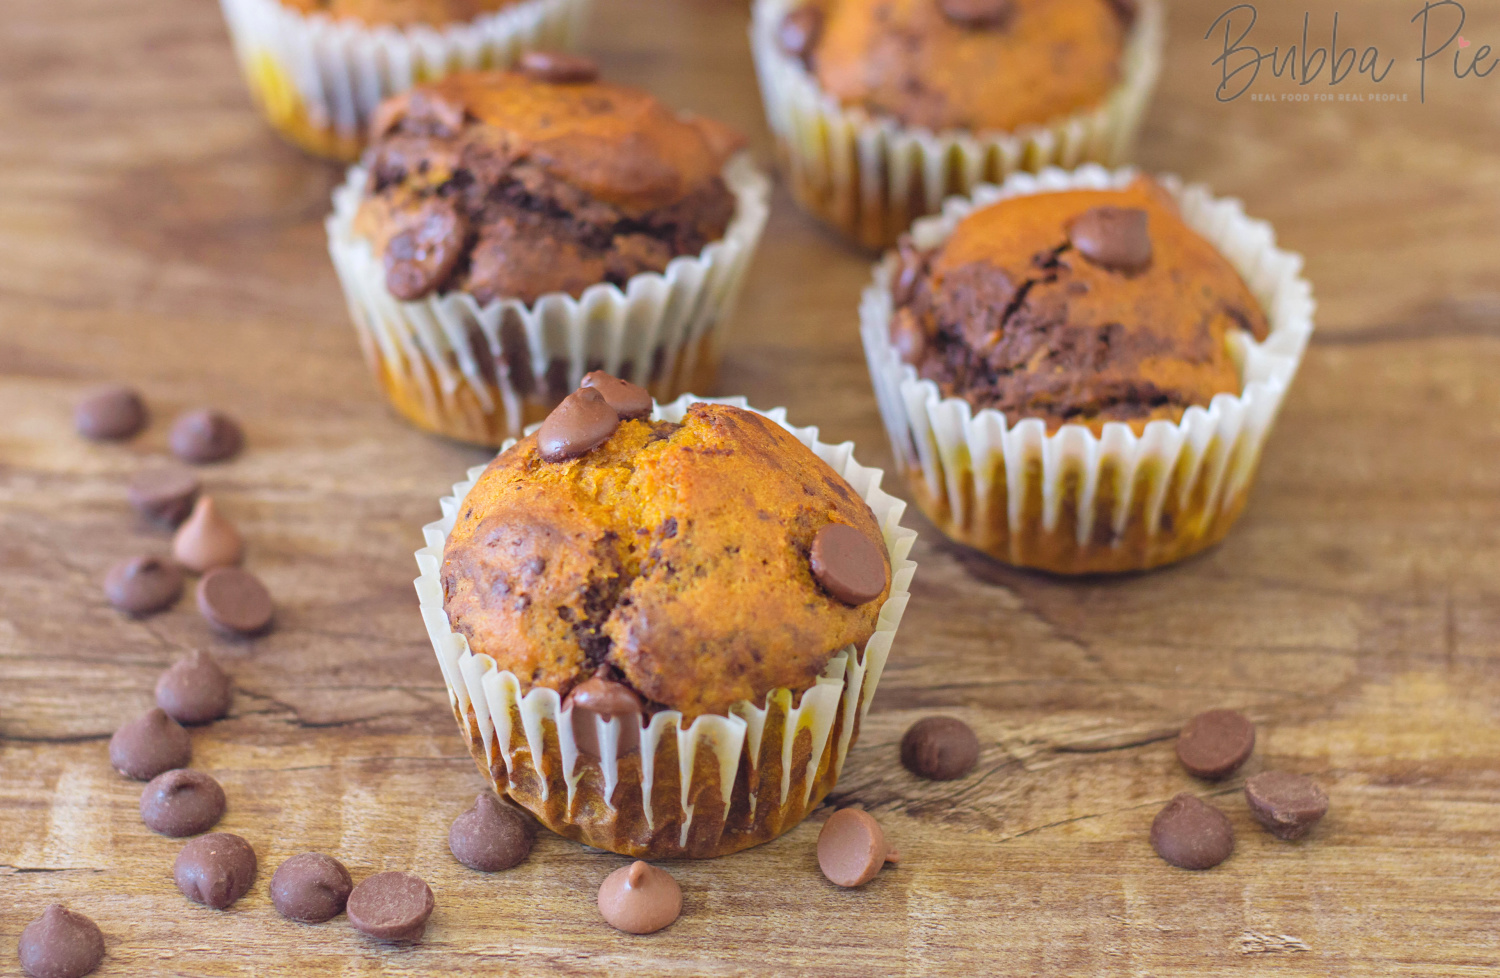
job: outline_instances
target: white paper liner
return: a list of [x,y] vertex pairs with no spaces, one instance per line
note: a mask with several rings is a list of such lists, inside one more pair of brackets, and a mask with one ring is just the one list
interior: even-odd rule
[[1013,172],[1076,166],[1086,161],[1114,165],[1127,154],[1159,74],[1164,35],[1164,14],[1159,0],[1143,0],[1124,44],[1120,82],[1097,109],[1010,132],[932,131],[873,114],[860,107],[844,107],[822,90],[802,63],[781,51],[775,33],[785,14],[806,0],[755,0],[751,44],[769,125],[778,140],[794,195],[804,207],[871,249],[889,246],[916,217],[936,211],[946,196],[966,193],[982,182],[1000,183]]
[[[649,828],[656,833],[655,761],[663,740],[674,738],[679,762],[681,827],[674,845],[686,848],[694,817],[695,761],[700,751],[711,751],[717,759],[718,787],[726,820],[740,764],[756,765],[767,720],[772,709],[785,710],[780,783],[749,795],[752,812],[763,793],[770,804],[792,802],[798,810],[808,807],[815,783],[824,794],[836,782],[854,737],[855,722],[867,712],[906,605],[916,565],[908,556],[917,534],[899,523],[907,504],[881,490],[882,471],[856,463],[851,442],[832,445],[818,440],[818,428],[790,426],[781,407],[761,414],[786,429],[843,477],[872,509],[888,549],[892,576],[890,592],[879,613],[877,627],[861,651],[851,645],[837,652],[813,687],[792,707],[793,692],[781,688],[768,694],[765,708],[744,700],[734,705],[727,716],[703,715],[684,725],[681,712],[669,710],[654,714],[640,736],[641,781],[639,789]],[[487,466],[477,466],[440,501],[443,518],[423,527],[427,545],[415,554],[422,575],[415,582],[423,616],[450,694],[450,701],[466,737],[472,736],[465,718],[472,710],[481,739],[482,754],[492,766],[497,756],[504,757],[512,785],[496,784],[501,792],[514,784],[518,764],[525,766],[547,754],[545,728],[554,727],[571,811],[583,770],[570,720],[556,691],[538,686],[523,695],[516,675],[498,668],[491,656],[469,652],[466,637],[453,631],[444,608],[440,571],[445,544],[465,497]],[[604,804],[616,812],[619,721],[596,718]],[[679,422],[693,402],[705,401],[753,410],[743,398],[702,398],[689,394],[654,409],[653,419]],[[810,732],[811,750],[801,796],[789,798],[795,740],[802,729]],[[842,714],[841,737],[830,743],[830,734]],[[829,775],[820,781],[814,776],[827,760]],[[522,729],[512,729],[512,710],[521,717]],[[544,800],[548,795],[547,778],[539,774]],[[524,744],[530,757],[516,757]]]
[[[306,148],[351,160],[357,152],[376,107],[386,98],[459,70],[509,67],[525,50],[572,48],[586,18],[589,0],[527,0],[466,22],[441,26],[370,26],[353,21],[300,13],[274,0],[221,0],[238,61],[252,91],[273,123]],[[326,132],[347,150],[315,145],[318,132]]]
[[[355,165],[333,196],[334,213],[327,220],[329,249],[368,363],[390,392],[393,384],[418,403],[402,406],[408,416],[423,415],[419,423],[453,437],[489,445],[520,435],[527,421],[529,390],[507,371],[489,369],[517,353],[505,345],[521,337],[532,375],[540,384],[554,362],[567,363],[567,375],[553,402],[577,387],[585,373],[599,368],[648,388],[659,398],[678,396],[702,370],[713,368],[723,328],[735,303],[769,213],[770,182],[745,153],[726,164],[723,176],[738,205],[724,236],[697,255],[674,258],[663,273],[641,273],[630,278],[623,289],[608,282],[589,287],[579,299],[563,293],[548,293],[529,306],[516,299],[497,300],[483,306],[467,293],[452,292],[412,302],[399,301],[386,290],[384,266],[369,243],[354,232],[354,219],[364,192],[365,169]],[[475,337],[481,337],[491,359],[487,365],[477,358]],[[682,386],[658,380],[682,378]]]
[[[961,397],[942,397],[935,382],[920,379],[890,344],[892,253],[879,262],[861,303],[861,333],[878,402],[896,456],[930,515],[952,536],[1011,563],[1065,572],[1142,569],[1185,557],[1220,538],[1242,507],[1266,438],[1312,334],[1315,305],[1300,255],[1277,248],[1270,224],[1247,217],[1239,200],[1214,198],[1206,188],[1166,176],[1157,179],[1175,196],[1185,222],[1220,250],[1241,275],[1266,314],[1271,330],[1263,343],[1238,330],[1230,337],[1231,351],[1242,372],[1242,393],[1216,395],[1207,407],[1189,407],[1181,421],[1151,420],[1139,435],[1128,423],[1108,422],[1097,437],[1088,426],[1066,423],[1049,436],[1042,419],[1009,419],[993,408],[976,411]],[[940,215],[918,220],[911,230],[916,244],[924,250],[944,241],[967,213],[1007,197],[1059,190],[1123,188],[1137,171],[1087,165],[1071,172],[1056,169],[1010,177],[1002,186],[978,186],[970,199],[950,198]]]

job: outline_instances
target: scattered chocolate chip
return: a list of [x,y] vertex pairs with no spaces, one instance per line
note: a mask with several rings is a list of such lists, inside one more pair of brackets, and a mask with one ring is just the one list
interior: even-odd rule
[[281,864],[274,874],[270,886],[271,899],[278,912],[288,919],[306,923],[323,923],[343,912],[353,888],[353,883],[349,871],[339,860],[325,854],[309,852],[293,856]]
[[191,758],[191,740],[186,730],[159,707],[154,707],[118,728],[109,742],[109,755],[112,766],[121,773],[137,780],[148,781],[171,769],[186,767]]
[[1149,234],[1147,213],[1142,209],[1102,206],[1088,210],[1074,220],[1068,228],[1069,242],[1084,258],[1105,269],[1129,275],[1143,271],[1152,261],[1152,244]]
[[857,606],[880,596],[886,588],[886,566],[884,550],[873,542],[862,532],[846,524],[829,523],[816,533],[810,551],[810,563],[813,576],[822,587],[837,599],[848,605]]
[[174,423],[169,434],[169,442],[172,452],[184,461],[202,464],[224,461],[236,455],[243,446],[243,433],[237,422],[221,412],[209,409],[200,409],[181,414]]
[[646,389],[608,374],[601,370],[589,372],[583,379],[580,387],[597,389],[621,420],[637,420],[649,417],[653,409],[652,397]]
[[810,2],[787,12],[776,31],[776,40],[779,47],[784,53],[805,63],[809,60],[823,29],[824,17],[822,9]]
[[199,836],[186,844],[176,858],[173,869],[174,879],[180,891],[191,900],[214,909],[225,909],[249,891],[257,873],[257,859],[253,849],[243,838],[233,834],[220,832]]
[[1244,793],[1251,813],[1259,823],[1278,838],[1289,841],[1301,838],[1326,814],[1329,802],[1327,795],[1320,786],[1307,777],[1294,773],[1278,771],[1267,771],[1251,776],[1245,783]]
[[468,868],[483,872],[497,872],[512,868],[526,858],[534,844],[529,822],[518,810],[497,800],[494,796],[486,793],[478,796],[473,807],[460,815],[452,824],[449,835],[450,850],[456,859]]
[[127,439],[138,433],[147,423],[147,410],[139,393],[130,387],[113,385],[92,390],[76,404],[74,414],[75,427],[79,434],[92,440],[102,441]]
[[230,678],[210,655],[200,650],[195,650],[169,667],[159,678],[155,688],[155,695],[158,706],[181,724],[200,724],[221,718],[228,713],[232,695],[232,684]]
[[1232,854],[1234,846],[1233,830],[1228,818],[1218,809],[1187,793],[1181,793],[1174,797],[1154,819],[1150,832],[1150,842],[1160,857],[1173,866],[1191,870],[1204,870],[1220,864]]
[[214,627],[231,634],[249,635],[259,633],[270,625],[273,615],[273,605],[269,594],[262,583],[253,574],[236,567],[221,567],[210,571],[200,580],[196,590],[197,605],[201,613]]
[[219,511],[212,497],[204,496],[198,499],[190,517],[176,532],[173,542],[173,555],[177,562],[191,570],[201,573],[217,567],[237,565],[243,558],[244,542],[240,533]]
[[1195,715],[1183,728],[1177,741],[1176,753],[1184,768],[1192,775],[1209,780],[1221,779],[1233,773],[1251,756],[1255,741],[1255,727],[1249,719],[1237,711],[1225,709],[1214,709]]
[[435,905],[431,889],[419,876],[405,872],[383,872],[367,878],[354,887],[347,901],[346,910],[351,924],[358,930],[375,939],[388,942],[412,942],[420,939]]
[[468,230],[466,219],[453,202],[442,197],[428,197],[420,206],[409,227],[393,236],[387,244],[384,255],[387,289],[397,298],[404,301],[414,301],[442,288],[448,280],[461,257]]
[[943,14],[950,22],[967,29],[993,29],[1004,25],[1012,13],[1011,0],[939,0],[939,5]]
[[887,862],[896,863],[900,859],[887,845],[882,828],[873,816],[862,810],[847,807],[833,813],[820,831],[817,846],[817,858],[823,874],[832,882],[843,887],[859,887],[873,879]]
[[70,910],[60,904],[53,904],[23,929],[19,943],[19,960],[25,974],[34,978],[81,978],[97,969],[105,956],[105,942],[99,927],[88,917]]
[[198,478],[189,470],[177,467],[146,470],[137,474],[128,486],[127,497],[131,505],[144,517],[158,524],[174,527],[181,523],[190,513],[201,488]]
[[112,566],[106,574],[104,581],[105,596],[114,607],[132,616],[142,616],[163,610],[176,602],[182,591],[184,582],[182,571],[169,560],[153,556],[141,556],[124,560]]
[[582,456],[605,443],[619,426],[620,417],[596,388],[583,387],[567,396],[544,420],[536,434],[539,454],[547,461],[560,462]]
[[638,860],[609,874],[601,885],[598,896],[598,906],[605,921],[620,931],[633,934],[648,934],[661,930],[675,921],[681,915],[682,897],[680,886],[672,875],[643,861]]
[[968,725],[954,718],[934,716],[920,720],[908,729],[902,739],[900,753],[902,764],[915,775],[933,780],[951,780],[963,777],[973,769],[978,760],[980,745],[977,737]]
[[551,51],[532,50],[523,53],[517,65],[521,72],[534,80],[557,84],[579,84],[595,81],[599,76],[599,69],[596,63],[588,58],[573,54]]
[[165,836],[177,838],[195,835],[211,828],[220,820],[226,810],[226,797],[222,787],[214,778],[201,771],[180,768],[167,771],[151,780],[143,791],[139,806],[142,820],[147,827]]

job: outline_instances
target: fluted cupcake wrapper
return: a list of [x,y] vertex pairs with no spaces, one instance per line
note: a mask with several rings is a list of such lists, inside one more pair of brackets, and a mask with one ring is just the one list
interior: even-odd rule
[[1123,160],[1136,133],[1159,72],[1164,36],[1164,15],[1159,0],[1143,0],[1124,44],[1121,80],[1098,108],[1009,132],[933,131],[903,124],[856,107],[844,107],[822,90],[805,66],[779,49],[775,33],[785,15],[805,0],[755,0],[750,41],[770,128],[776,137],[793,195],[803,207],[868,249],[887,248],[917,217],[937,211],[947,196],[967,193],[982,182],[999,183],[1015,172],[1074,166],[1087,162],[1113,164]]
[[275,0],[220,0],[238,60],[251,93],[267,120],[288,139],[313,154],[349,162],[357,157],[363,146],[368,125],[381,100],[459,70],[509,67],[527,50],[572,48],[586,18],[589,0],[526,0],[472,20],[441,26],[375,26],[296,11]]
[[[1242,510],[1268,434],[1312,334],[1314,303],[1301,256],[1277,248],[1271,226],[1246,216],[1239,200],[1214,198],[1205,187],[1159,178],[1176,199],[1186,223],[1218,248],[1242,276],[1268,317],[1270,332],[1262,343],[1237,330],[1229,341],[1244,384],[1240,395],[1219,394],[1205,407],[1189,407],[1180,422],[1152,420],[1139,435],[1125,423],[1105,423],[1101,436],[1081,424],[1065,424],[1049,435],[1042,419],[1010,419],[995,409],[976,410],[962,397],[943,397],[937,386],[901,359],[891,343],[893,253],[878,263],[861,302],[861,333],[878,402],[895,454],[922,509],[947,535],[1009,563],[1069,574],[1141,570],[1179,560],[1220,540]],[[1055,169],[1013,176],[1001,186],[978,186],[971,197],[949,199],[941,214],[917,221],[911,231],[916,244],[925,250],[945,240],[965,215],[1005,197],[1072,189],[1123,188],[1137,175],[1132,169],[1109,170],[1091,165],[1070,172]]]
[[[673,709],[655,713],[640,734],[639,749],[621,749],[621,720],[593,717],[600,758],[580,755],[571,715],[555,690],[538,687],[523,693],[521,681],[487,655],[471,653],[465,637],[451,629],[444,607],[440,571],[444,546],[465,498],[485,467],[474,467],[441,503],[443,518],[423,528],[428,545],[415,554],[422,575],[415,581],[422,611],[457,717],[477,764],[498,790],[533,812],[548,828],[588,844],[636,857],[711,857],[770,840],[798,823],[834,786],[876,689],[907,601],[916,564],[907,557],[917,534],[899,524],[906,504],[880,490],[882,471],[855,462],[852,443],[827,444],[817,439],[817,428],[789,426],[781,408],[763,414],[789,431],[840,474],[870,506],[881,529],[891,562],[892,584],[874,632],[861,650],[852,645],[836,652],[815,684],[798,695],[784,687],[767,694],[764,706],[741,700],[724,715],[703,715],[689,722]],[[656,420],[680,421],[692,403],[705,400],[754,410],[741,398],[709,399],[687,395],[655,409]]]
[[723,176],[738,205],[724,236],[697,255],[677,257],[661,272],[636,274],[621,287],[606,282],[589,287],[578,299],[563,293],[546,294],[529,306],[513,298],[482,304],[466,293],[452,292],[408,303],[396,299],[385,286],[385,268],[368,241],[354,233],[354,222],[366,180],[366,170],[356,165],[333,195],[334,210],[327,222],[330,251],[367,361],[393,406],[418,426],[456,439],[494,447],[543,417],[593,369],[602,369],[647,388],[660,401],[712,384],[721,338],[769,213],[770,182],[744,153],[727,164]]

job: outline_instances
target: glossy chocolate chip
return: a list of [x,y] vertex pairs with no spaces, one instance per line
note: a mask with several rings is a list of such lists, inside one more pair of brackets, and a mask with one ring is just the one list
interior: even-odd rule
[[1157,854],[1171,865],[1190,870],[1204,870],[1220,864],[1232,854],[1234,846],[1233,830],[1227,817],[1216,808],[1190,794],[1182,793],[1173,798],[1155,818],[1150,829],[1150,841]]
[[644,703],[640,696],[626,684],[607,678],[602,670],[598,674],[580,683],[571,690],[563,702],[563,710],[571,710],[570,714],[575,743],[580,752],[592,757],[600,757],[599,729],[596,717],[606,721],[619,717],[617,752],[623,754],[639,747],[641,718],[645,711]]
[[599,76],[599,66],[590,59],[579,55],[553,51],[532,50],[523,53],[517,65],[521,72],[534,80],[556,84],[581,84],[595,81]]
[[886,567],[884,550],[862,532],[846,524],[830,523],[818,531],[813,540],[809,557],[813,576],[829,594],[848,605],[856,606],[879,597],[886,589]]
[[934,716],[921,719],[908,729],[902,739],[900,753],[902,764],[915,775],[932,780],[951,780],[963,777],[973,769],[979,757],[980,746],[977,736],[968,725],[954,718]]
[[1176,753],[1184,768],[1194,776],[1211,780],[1221,779],[1233,773],[1251,756],[1255,741],[1255,727],[1249,719],[1237,711],[1225,709],[1214,709],[1195,715],[1183,728],[1176,743]]
[[434,909],[435,903],[430,887],[418,876],[404,872],[384,872],[369,877],[358,884],[348,898],[346,909],[350,922],[356,929],[375,939],[388,942],[411,942],[419,940]]
[[486,793],[478,796],[473,807],[457,817],[450,827],[449,840],[450,850],[456,859],[468,868],[483,872],[497,872],[511,868],[525,859],[531,850],[533,839],[530,823],[518,810],[497,800],[493,795]]
[[1086,260],[1105,269],[1129,275],[1143,271],[1150,264],[1153,250],[1149,233],[1147,213],[1142,209],[1102,206],[1088,210],[1074,220],[1068,230],[1070,243]]
[[200,580],[196,590],[197,605],[201,613],[215,628],[230,634],[249,635],[258,633],[266,629],[272,621],[274,610],[270,595],[259,579],[247,571],[234,567],[212,569]]
[[194,839],[186,844],[178,855],[173,868],[174,879],[180,891],[191,900],[214,909],[226,909],[250,890],[257,872],[257,859],[253,849],[242,837],[228,833],[211,833]]
[[675,921],[681,914],[682,896],[679,884],[670,874],[643,861],[636,861],[609,874],[602,883],[598,896],[599,909],[606,922],[617,929],[630,934],[648,934],[661,930]]
[[155,688],[155,695],[158,706],[181,724],[197,724],[219,719],[228,713],[232,697],[232,682],[212,656],[200,650],[195,650],[169,667],[159,678]]
[[1329,803],[1327,795],[1320,786],[1305,776],[1284,771],[1267,771],[1252,776],[1246,780],[1244,792],[1251,814],[1264,827],[1278,838],[1289,841],[1301,838],[1326,814]]
[[619,416],[597,389],[584,387],[568,395],[543,421],[536,435],[539,454],[547,461],[560,462],[582,456],[605,443],[619,427]]
[[166,609],[176,602],[183,590],[184,578],[181,569],[170,560],[148,555],[126,559],[112,566],[106,574],[104,581],[104,592],[110,603],[119,610],[133,616],[143,616]]
[[92,440],[103,441],[127,439],[140,432],[147,422],[148,414],[143,400],[137,391],[126,386],[112,385],[91,390],[75,405],[74,416],[75,427],[79,434]]
[[18,950],[21,969],[31,978],[81,978],[97,969],[105,957],[105,942],[100,928],[88,917],[68,909],[60,904],[52,904],[36,919],[27,925],[21,933]]
[[199,409],[182,414],[175,421],[169,434],[169,442],[172,452],[183,461],[200,464],[220,462],[234,457],[243,448],[244,438],[242,430],[234,419],[219,411],[208,409]]
[[212,497],[204,496],[198,499],[191,515],[178,529],[173,540],[173,557],[180,564],[190,570],[202,573],[217,567],[237,565],[243,559],[245,541],[236,528],[220,512]]
[[180,768],[167,771],[151,780],[143,791],[139,807],[142,820],[147,827],[163,835],[175,838],[195,835],[211,828],[222,818],[226,808],[226,794],[216,780],[204,772]]
[[201,489],[201,483],[191,471],[179,466],[144,470],[132,479],[127,489],[127,498],[133,508],[148,520],[163,526],[175,527],[188,517]]
[[777,45],[784,53],[805,63],[809,60],[823,29],[824,15],[821,8],[812,3],[808,3],[787,13],[778,26],[776,34]]
[[466,220],[455,204],[445,198],[429,197],[420,206],[408,227],[392,237],[386,247],[384,255],[387,288],[395,297],[404,301],[414,301],[442,288],[447,282],[462,255],[468,229]]
[[654,408],[651,394],[644,388],[596,369],[583,377],[581,387],[597,389],[621,420],[634,420],[648,418]]
[[321,923],[343,913],[353,887],[352,877],[346,867],[338,860],[325,854],[308,852],[293,856],[281,864],[273,875],[270,887],[270,894],[273,905],[285,918],[305,923]]
[[191,759],[191,740],[186,730],[157,706],[120,726],[109,741],[109,755],[112,766],[121,773],[137,780],[148,781],[171,769],[186,767]]
[[843,887],[859,887],[873,879],[886,863],[898,861],[896,855],[888,848],[881,825],[868,813],[858,809],[846,808],[833,813],[820,831],[817,846],[818,863],[824,875],[832,882]]
[[1003,26],[1012,14],[1012,0],[939,0],[940,9],[947,20],[965,29],[991,29]]

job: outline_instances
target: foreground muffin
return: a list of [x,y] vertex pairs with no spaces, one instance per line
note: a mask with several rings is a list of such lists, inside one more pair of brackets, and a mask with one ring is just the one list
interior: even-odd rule
[[479,764],[496,785],[555,831],[595,846],[643,858],[716,856],[772,839],[800,821],[832,787],[877,683],[915,566],[905,558],[915,535],[897,524],[904,505],[878,490],[879,472],[853,463],[847,451],[736,404],[683,399],[655,410],[645,392],[596,373],[533,433],[516,442],[444,504],[446,519],[429,527],[418,590],[457,714]]
[[1312,302],[1299,257],[1276,249],[1269,227],[1246,219],[1236,202],[1213,200],[1201,189],[1090,167],[1015,178],[919,223],[880,267],[862,305],[862,335],[886,425],[920,506],[949,536],[1009,563],[1069,574],[1139,570],[1179,560],[1220,540],[1243,509],[1262,444],[1311,333]]
[[712,120],[678,115],[645,92],[597,81],[594,65],[573,56],[530,57],[521,71],[460,73],[386,103],[374,124],[375,142],[338,193],[329,223],[330,247],[368,358],[393,405],[422,428],[467,441],[494,446],[545,415],[591,369],[609,369],[665,397],[710,386],[717,358],[716,336],[731,306],[767,215],[768,182],[750,164],[737,134]]
[[887,247],[917,216],[935,211],[947,195],[965,193],[980,181],[1002,181],[1010,172],[1091,161],[1113,162],[1125,152],[1155,81],[1161,43],[1160,11],[1155,3],[1132,0],[756,0],[753,45],[770,123],[776,133],[798,203],[866,247]]
[[346,162],[354,160],[363,147],[369,123],[381,100],[457,70],[508,67],[526,50],[571,48],[585,18],[588,0],[220,0],[239,62],[257,107],[280,134],[311,154]]

